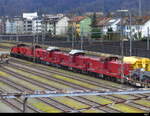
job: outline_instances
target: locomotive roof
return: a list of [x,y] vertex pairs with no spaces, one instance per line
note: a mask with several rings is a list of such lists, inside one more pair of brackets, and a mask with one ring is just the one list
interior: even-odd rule
[[68,54],[73,55],[81,53],[84,54],[86,53],[82,50],[70,50],[72,51]]
[[46,50],[48,51],[59,50],[61,50],[57,47],[49,46]]

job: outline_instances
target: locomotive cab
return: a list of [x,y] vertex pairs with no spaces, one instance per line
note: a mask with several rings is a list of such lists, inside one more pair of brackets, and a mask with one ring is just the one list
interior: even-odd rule
[[86,63],[86,57],[84,57],[85,54],[83,50],[71,50],[73,51],[69,52],[70,57],[69,61],[70,65],[70,67],[74,68],[74,70],[82,71],[85,70],[86,66],[85,61]]
[[73,50],[70,52],[68,53],[73,56],[77,56],[82,55],[82,56],[85,55],[84,51],[82,50]]
[[55,51],[59,51],[61,50],[57,47],[49,46],[46,50],[49,52]]
[[45,50],[47,51],[49,55],[48,55],[50,59],[52,58],[56,51],[57,52],[61,50],[57,47],[50,46]]
[[76,55],[77,56],[84,56],[85,54],[83,50],[71,50],[71,52],[69,52],[69,54],[71,57],[71,62],[75,62]]

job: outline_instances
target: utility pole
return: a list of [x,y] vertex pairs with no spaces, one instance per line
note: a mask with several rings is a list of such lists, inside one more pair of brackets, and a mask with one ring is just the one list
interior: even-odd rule
[[149,36],[150,38],[150,34],[149,30],[150,31],[148,26],[147,31],[148,35],[147,40],[147,50],[149,50],[150,48],[149,43],[149,38],[150,40]]
[[131,12],[128,12],[130,20],[130,56],[132,56],[132,28],[131,27],[132,23]]
[[72,24],[72,49],[74,49],[74,26]]
[[19,26],[18,24],[19,18],[17,21],[17,33],[16,37],[17,35],[16,39],[16,43],[20,42],[19,41],[18,32],[19,28],[18,30]]
[[45,37],[45,30],[42,30],[42,45],[43,49],[44,47],[45,42],[44,44]]
[[26,98],[28,97],[24,98],[23,105],[23,112],[24,114],[27,110],[27,102],[28,98]]
[[36,27],[37,25],[37,31],[35,29],[35,32],[37,32],[37,41],[36,44],[38,44],[38,37],[39,39],[38,33],[39,35],[38,28],[38,22],[39,24],[38,20],[39,20],[38,18],[36,23],[37,23]]
[[33,42],[34,40],[33,45],[33,53],[34,51],[33,55],[34,53],[33,58],[33,62],[35,62],[35,54],[36,54],[35,50],[36,48],[35,47],[36,43],[35,45],[36,41],[36,34],[34,34],[34,36],[33,40],[34,38]]
[[[123,62],[124,54],[124,43],[123,30],[123,21],[122,23],[123,19],[123,16],[121,15],[122,20],[121,23],[121,77],[124,77],[124,66]],[[123,79],[121,79],[121,83],[123,83]]]
[[[120,38],[121,44],[120,42],[121,52],[121,70],[120,73],[121,71],[121,76],[123,79],[124,75],[124,61],[123,63],[124,55],[124,39],[123,34],[124,36],[123,29],[123,19],[124,21],[122,13],[125,13],[129,11],[127,10],[118,10],[116,11],[120,13],[121,21],[121,25],[120,23],[121,28],[120,32],[121,30],[121,38],[120,36],[121,40]],[[124,81],[125,80],[121,79],[121,83],[124,83]]]
[[81,29],[81,50],[83,50],[83,26]]
[[142,16],[142,2],[143,1],[139,0],[139,16]]

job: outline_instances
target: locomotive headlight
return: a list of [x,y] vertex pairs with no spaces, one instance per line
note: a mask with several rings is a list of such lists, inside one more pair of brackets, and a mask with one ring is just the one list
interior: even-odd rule
[[144,72],[146,70],[143,68],[141,68],[141,72]]

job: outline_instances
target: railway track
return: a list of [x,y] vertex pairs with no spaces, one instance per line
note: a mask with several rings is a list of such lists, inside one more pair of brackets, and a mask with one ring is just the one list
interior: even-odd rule
[[[19,88],[19,90],[21,90],[22,92],[29,92],[30,93],[30,92],[33,92],[33,89],[26,86],[18,83],[15,83],[15,81],[10,80],[3,77],[1,78],[1,81],[2,81],[8,84],[9,86],[17,88],[18,91],[18,88]],[[37,99],[38,101],[37,101],[37,104],[39,102],[41,103],[41,105],[43,105],[49,108],[49,109],[52,109],[55,110],[56,107],[57,106],[57,104],[53,104],[53,107],[52,104],[50,104],[46,102],[42,98],[41,99]],[[58,110],[58,111],[62,111],[62,110]],[[29,102],[32,102],[29,100]],[[44,103],[42,103],[44,101]],[[42,102],[39,101],[42,101]],[[33,106],[34,106],[34,103]],[[57,109],[59,109],[57,108]],[[33,83],[32,83],[33,84]],[[39,104],[40,105],[40,104]],[[50,106],[51,106],[51,107]]]
[[[4,67],[0,69],[7,74],[9,74],[13,76],[8,79],[8,80],[3,78],[2,77],[2,81],[17,89],[19,87],[21,87],[21,90],[30,92],[39,88],[47,90],[59,90],[63,88],[87,90],[99,90],[124,90],[127,88],[131,88],[127,86],[124,86],[103,80],[92,78],[89,76],[83,75],[79,75],[68,71],[64,71],[59,69],[54,68],[40,65],[41,64],[36,64],[29,62],[16,59],[12,58],[9,65],[3,66]],[[132,112],[136,111],[139,112],[145,112],[149,111],[149,107],[144,106],[146,105],[141,106],[137,103],[135,103],[131,102],[126,104],[127,100],[126,101],[126,97],[132,97],[137,100],[139,96],[147,96],[145,95],[140,95],[136,96],[130,95],[128,96],[123,96],[119,97],[115,96],[91,96],[91,98],[87,97],[75,97],[55,98],[37,99],[35,100],[36,104],[31,104],[38,109],[41,109],[38,111],[44,112],[48,112],[53,110],[57,112],[69,112],[73,111],[78,112],[85,112],[89,111],[96,112],[125,112],[125,107],[128,107],[132,109]],[[17,80],[11,80],[12,77],[14,77],[19,79],[21,80],[16,82],[18,83],[13,83]],[[50,107],[46,109],[42,109],[40,106],[50,106]],[[47,82],[46,81],[41,81],[40,83],[41,78],[47,79]],[[34,85],[32,87],[28,85],[27,87],[26,83]],[[41,101],[40,104],[37,103],[36,100]],[[35,76],[36,77],[42,77],[39,79],[35,78]],[[10,83],[9,83],[9,79],[10,80],[14,82]],[[122,107],[122,109],[121,110],[117,107]],[[21,83],[21,81],[25,82],[25,84]],[[50,83],[47,83],[49,81],[53,81]],[[34,78],[28,78],[33,76]],[[121,103],[121,106],[117,105]],[[56,83],[57,87],[53,85],[55,85]],[[115,100],[115,106],[114,104],[113,106],[114,102]],[[68,102],[65,101],[70,101],[70,103]],[[90,87],[87,86],[90,85]],[[71,81],[73,82],[68,82]],[[91,108],[93,109],[88,109]]]
[[[88,104],[88,106],[85,106],[85,105],[81,104],[83,102],[79,100],[79,101],[77,101],[77,99],[75,100],[72,99],[72,100],[70,100],[70,98],[68,99],[68,97],[65,98],[68,101],[69,100],[71,101],[71,104],[72,102],[78,102],[79,105],[76,104],[77,105],[77,107],[81,107],[82,108],[92,107],[90,105],[92,101],[88,103],[87,99],[86,102],[84,102],[84,104],[86,103],[86,104]],[[59,101],[60,103],[61,101]],[[63,104],[63,102],[62,103]],[[68,103],[70,103],[68,102]],[[79,102],[81,102],[79,103]],[[73,106],[72,107],[73,107]],[[81,107],[82,106],[82,107]]]
[[[24,71],[28,73],[31,73],[37,76],[41,76],[45,78],[50,79],[56,82],[65,82],[61,84],[63,84],[70,85],[70,84],[67,84],[66,81],[69,82],[70,80],[71,85],[72,86],[73,86],[78,88],[75,89],[80,89],[84,90],[88,89],[89,90],[94,90],[99,89],[97,90],[104,89],[109,89],[111,89],[105,86],[106,87],[104,88],[104,86],[99,85],[99,83],[93,82],[86,80],[80,79],[69,75],[69,76],[56,71],[55,72],[51,71],[48,71],[44,70],[46,71],[41,71],[39,68],[37,71],[37,67],[35,71],[33,68],[32,66],[32,68],[25,66],[22,67],[21,65],[11,64],[10,62],[11,67],[18,66],[14,68],[16,68],[16,69]],[[87,88],[89,87],[85,88],[86,85],[85,84],[85,83],[88,84],[92,85],[94,86],[91,86],[96,89]],[[83,85],[84,87],[76,87],[78,86],[80,84]],[[51,75],[54,77],[49,77],[49,75]],[[69,79],[69,80],[66,79],[70,78]],[[78,84],[78,81],[80,83]],[[81,83],[82,82],[84,83]]]
[[[96,80],[95,82],[95,78],[91,77],[86,75],[87,76],[83,75],[79,75],[75,73],[65,71],[65,74],[64,72],[63,74],[64,70],[59,69],[51,67],[41,65],[35,64],[34,63],[29,65],[25,64],[26,66],[30,66],[26,68],[28,69],[29,67],[29,70],[31,66],[33,68],[30,70],[35,71],[36,75],[38,71],[39,73],[41,69],[42,73],[42,75],[44,75],[50,73],[57,73],[55,72],[60,73],[58,74],[69,78],[77,79],[77,80],[92,84],[97,85],[95,86],[100,86],[105,85],[106,89],[107,84],[108,84],[109,87],[110,85],[109,89],[113,90],[112,87],[115,89],[118,89],[125,90],[129,88],[134,88],[131,86],[121,85],[120,87],[120,84],[118,84],[114,83],[119,87],[111,86],[111,85],[115,84],[111,82],[107,83],[107,82],[109,81],[105,81],[100,79],[96,79]],[[40,70],[35,70],[34,69],[35,65],[36,66],[38,67],[36,68]],[[22,62],[19,62],[19,66],[21,66],[20,63]],[[42,68],[39,68],[39,66],[42,66]],[[98,81],[101,83],[96,82]],[[25,62],[27,61],[22,61]],[[87,78],[82,78],[85,77]],[[69,76],[68,74],[69,72]]]
[[[83,99],[86,101],[84,103],[86,102],[87,103],[87,100],[91,102],[93,102],[94,104],[93,97],[92,98],[91,101],[90,101],[90,99],[87,99],[87,98],[82,98],[81,96],[79,102],[82,103]],[[27,69],[26,69],[27,67],[20,67],[19,66],[17,68],[19,67],[19,71],[20,69],[23,69],[23,70],[26,69],[26,71],[25,72],[32,73],[33,71],[32,72],[28,72]],[[119,112],[118,110],[117,111],[113,109],[110,107],[109,106],[105,106],[105,107],[108,107],[106,109],[110,108],[110,109],[112,109],[112,110],[109,110],[110,111],[114,110],[114,112]],[[95,102],[96,104],[104,107],[104,105],[100,104],[99,103],[97,104],[97,102]],[[15,67],[16,68],[13,63],[13,65],[10,63],[10,65],[12,65],[12,66],[9,66],[14,68]],[[101,96],[97,96],[99,99]],[[76,102],[78,99],[75,98]],[[124,99],[120,99],[120,100],[124,100]],[[33,68],[36,68],[36,67],[33,67]],[[32,70],[29,68],[29,70]],[[9,71],[10,73],[11,71]],[[56,99],[58,101],[58,99]],[[61,100],[59,102],[61,102]],[[108,105],[112,103],[110,103]],[[16,75],[13,75],[16,76]],[[58,89],[58,88],[55,88]],[[88,104],[89,105],[90,103]],[[43,77],[43,75],[42,76]],[[20,63],[19,63],[20,64]],[[26,65],[25,66],[26,66]],[[38,70],[39,70],[39,69]],[[49,71],[48,71],[49,72]],[[7,73],[8,73],[8,72]],[[52,72],[51,72],[52,73]],[[35,73],[34,74],[35,74]],[[41,75],[40,76],[41,76]],[[42,86],[43,86],[43,85]],[[107,89],[108,89],[108,88]],[[73,99],[73,98],[72,98]],[[104,99],[104,98],[103,98]],[[108,98],[107,98],[108,99]],[[118,98],[119,99],[119,98]],[[82,100],[81,99],[82,99]],[[119,100],[118,100],[119,101]],[[62,102],[63,103],[63,102]],[[88,107],[87,107],[88,108]],[[66,111],[66,110],[65,111]]]
[[[55,68],[57,67],[46,66],[39,64],[32,63],[27,61],[21,60],[14,58],[11,59],[12,62],[10,62],[10,65],[14,65],[20,67],[20,69],[23,65],[24,69],[30,69],[37,74],[37,72],[41,72],[43,74],[41,75],[46,75],[46,76],[52,73],[55,74],[56,74],[67,77],[73,79],[77,79],[75,80],[81,81],[92,84],[96,86],[103,87],[103,85],[106,89],[110,89],[113,90],[114,87],[115,91],[117,89],[126,90],[128,88],[132,88],[132,86],[128,86],[119,84],[112,82],[110,82],[106,80],[106,81],[101,79],[86,75],[82,74],[79,74],[72,72],[61,69]],[[20,64],[16,64],[17,61]],[[35,68],[36,66],[36,70]]]
[[[10,99],[12,100],[8,99],[2,99],[2,102],[8,105],[9,107],[10,105],[10,108],[14,109],[15,112],[22,112],[23,108],[22,110],[23,103],[22,99]],[[1,82],[2,82],[8,85],[13,88],[13,90],[17,90],[19,92],[23,91],[21,89],[17,89],[21,87],[14,84],[14,83],[9,80],[5,79],[2,79],[2,76],[1,78]],[[41,112],[30,105],[28,103],[27,107],[27,111],[30,112],[34,113],[36,112],[39,113],[37,112]],[[5,93],[10,92],[8,91],[7,90],[0,87],[1,92],[2,93],[0,94]],[[16,86],[10,86],[11,85],[13,84]],[[11,91],[12,93],[13,91],[11,89]]]

